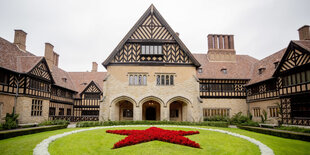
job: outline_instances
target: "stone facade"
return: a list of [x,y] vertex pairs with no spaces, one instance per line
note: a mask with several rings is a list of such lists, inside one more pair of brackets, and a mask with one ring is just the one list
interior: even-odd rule
[[[133,105],[133,120],[142,120],[144,116],[142,114],[143,104],[149,101],[157,102],[160,106],[160,120],[169,120],[170,104],[175,101],[179,101],[185,104],[182,113],[184,120],[185,121],[198,121],[202,120],[201,104],[198,100],[199,94],[199,83],[195,77],[196,75],[196,69],[192,66],[111,66],[107,67],[108,73],[106,80],[104,82],[103,92],[104,92],[103,96],[106,96],[103,102],[100,106],[100,120],[119,120],[119,106],[116,104],[121,101],[130,101]],[[174,85],[170,86],[160,86],[156,85],[156,74],[163,74],[165,73],[174,74],[175,76]],[[135,86],[129,85],[129,73],[145,73],[147,76],[147,85]]]
[[6,121],[4,119],[6,115],[6,113],[12,113],[12,112],[14,105],[15,97],[12,95],[10,95],[0,94],[0,105],[1,103],[0,108],[1,108],[0,111],[0,122],[4,123],[2,122]]
[[[17,98],[17,100],[16,113],[19,114],[18,120],[20,124],[31,123],[39,123],[48,120],[49,104],[49,100],[44,100],[36,98],[27,97],[23,96],[21,96]],[[11,95],[0,94],[0,103],[4,104],[1,106],[1,122],[4,122],[4,120],[6,113],[12,113],[15,101],[15,96]],[[32,101],[33,99],[42,101],[42,115],[40,116],[31,116]]]
[[234,99],[216,98],[211,98],[209,99],[201,99],[203,100],[202,107],[204,109],[220,109],[222,108],[229,109],[229,115],[230,117],[239,112],[242,112],[243,115],[247,115],[248,110],[248,106],[245,99]]
[[251,113],[253,117],[253,121],[261,122],[259,121],[261,121],[261,117],[255,117],[254,113],[254,109],[257,108],[261,109],[260,110],[260,114],[263,115],[263,111],[264,109],[267,113],[267,117],[270,121],[275,122],[277,122],[277,117],[271,117],[270,114],[271,116],[269,108],[272,107],[277,107],[277,103],[280,103],[281,102],[280,99],[273,99],[271,100],[260,101],[249,103],[248,102],[249,106],[249,110]]

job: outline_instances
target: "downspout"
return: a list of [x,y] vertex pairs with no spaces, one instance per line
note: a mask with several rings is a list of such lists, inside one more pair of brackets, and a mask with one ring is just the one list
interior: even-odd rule
[[20,74],[18,74],[18,79],[15,75],[16,86],[17,84],[17,90],[16,90],[14,103],[13,114],[15,115],[17,107],[17,101],[19,94],[19,80]]

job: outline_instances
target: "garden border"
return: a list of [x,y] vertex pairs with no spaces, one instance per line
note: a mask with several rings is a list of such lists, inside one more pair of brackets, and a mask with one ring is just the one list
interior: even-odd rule
[[222,133],[230,135],[241,138],[247,140],[252,143],[258,146],[261,153],[261,155],[274,155],[274,154],[273,150],[264,144],[257,140],[246,136],[231,132],[218,129],[202,128],[198,127],[186,126],[164,125],[122,125],[120,126],[112,126],[96,127],[84,129],[76,130],[55,135],[43,140],[41,143],[37,144],[35,148],[33,150],[33,155],[50,155],[49,151],[48,153],[48,148],[49,144],[59,138],[61,138],[68,135],[85,131],[87,131],[99,129],[115,128],[124,127],[167,127],[186,128],[202,130],[213,131]]

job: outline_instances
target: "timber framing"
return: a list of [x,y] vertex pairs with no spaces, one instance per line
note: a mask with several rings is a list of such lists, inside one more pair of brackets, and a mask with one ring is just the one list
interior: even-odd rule
[[[156,43],[157,42],[162,44],[169,43],[176,43],[178,47],[172,47],[171,49],[175,50],[176,48],[181,49],[177,52],[184,52],[185,57],[178,57],[172,58],[174,62],[183,64],[188,63],[192,64],[199,68],[200,64],[194,57],[185,45],[176,34],[165,20],[154,6],[153,4],[152,4],[126,35],[117,46],[109,56],[102,64],[106,69],[108,65],[113,64],[113,59],[114,61],[116,55],[123,50],[124,46],[130,46],[128,47],[134,46],[134,52],[130,52],[125,49],[126,57],[132,57],[132,53],[134,53],[135,58],[128,60],[123,60],[119,62],[135,62],[140,60],[140,45],[136,44],[137,43],[146,42],[151,43]],[[159,33],[149,33],[151,28],[155,32]],[[153,60],[153,58],[147,58],[145,59]],[[165,50],[170,53],[172,51]],[[163,59],[158,61],[165,60]],[[156,42],[153,40],[157,40]],[[130,53],[130,55],[127,54]],[[168,61],[163,61],[166,62]]]

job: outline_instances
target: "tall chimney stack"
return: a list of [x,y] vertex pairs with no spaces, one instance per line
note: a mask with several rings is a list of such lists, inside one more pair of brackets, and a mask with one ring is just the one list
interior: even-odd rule
[[235,62],[236,60],[236,53],[234,47],[234,36],[232,35],[214,34],[209,34],[208,37],[208,51],[207,56],[210,62],[211,61],[220,61],[220,62],[224,61]]
[[59,59],[59,55],[56,53],[55,53],[53,49],[54,47],[53,45],[49,43],[45,43],[45,55],[44,53],[45,59],[46,59],[49,66],[53,65],[58,67]]
[[310,40],[310,30],[309,25],[304,25],[304,26],[298,29],[299,33],[299,40]]
[[21,49],[25,51],[26,49],[26,37],[27,33],[22,30],[15,30],[14,43],[16,45]]
[[91,72],[97,72],[98,68],[98,64],[96,62],[92,62],[92,68]]

